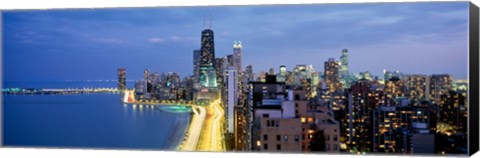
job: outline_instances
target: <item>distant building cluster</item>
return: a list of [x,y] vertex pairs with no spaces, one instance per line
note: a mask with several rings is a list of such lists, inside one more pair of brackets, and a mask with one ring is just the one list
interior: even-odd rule
[[186,87],[192,87],[193,83],[192,79],[187,77],[182,79],[180,77],[177,73],[170,73],[166,74],[164,73],[160,74],[156,72],[151,73],[148,69],[144,71],[144,78],[135,82],[135,100],[167,100],[171,101],[172,100],[177,101],[192,100],[193,93],[190,88]]
[[[373,152],[388,153],[467,153],[467,87],[468,81],[455,81],[450,74],[404,74],[399,71],[384,70],[383,79],[373,75],[369,71],[353,73],[348,70],[348,56],[349,52],[346,48],[341,51],[340,62],[331,57],[325,61],[318,61],[324,65],[323,72],[317,70],[311,65],[298,64],[289,71],[285,65],[280,65],[277,73],[272,67],[268,72],[263,71],[254,73],[252,64],[242,68],[243,43],[234,41],[232,54],[215,58],[214,32],[210,29],[204,29],[201,34],[201,48],[193,51],[193,75],[182,79],[175,73],[164,74],[152,73],[145,69],[143,80],[135,81],[135,98],[141,100],[164,100],[189,101],[198,105],[208,105],[212,100],[220,99],[225,113],[225,120],[223,127],[227,149],[238,151],[262,151],[273,152],[277,151],[300,152],[346,152],[360,154]],[[121,67],[118,71],[118,89],[125,89],[125,69]]]

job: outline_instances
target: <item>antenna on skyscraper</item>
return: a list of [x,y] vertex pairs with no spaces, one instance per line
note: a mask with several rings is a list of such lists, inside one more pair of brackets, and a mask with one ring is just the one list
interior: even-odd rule
[[211,30],[212,26],[212,18],[210,14],[209,16],[210,20],[209,18],[210,22],[209,25],[210,23],[209,27]]
[[203,28],[206,28],[206,18],[204,16],[203,21]]

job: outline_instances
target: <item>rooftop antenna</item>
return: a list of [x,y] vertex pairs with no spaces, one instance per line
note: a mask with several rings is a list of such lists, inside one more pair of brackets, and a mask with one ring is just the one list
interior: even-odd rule
[[211,29],[212,27],[212,18],[210,14],[209,16],[210,20],[209,18],[210,22],[209,28]]
[[203,28],[206,28],[206,20],[204,16],[203,21]]

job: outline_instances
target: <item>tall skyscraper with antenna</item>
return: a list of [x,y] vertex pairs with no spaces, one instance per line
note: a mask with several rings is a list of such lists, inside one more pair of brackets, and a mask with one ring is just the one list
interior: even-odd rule
[[215,56],[214,37],[214,33],[211,29],[212,26],[211,21],[211,17],[209,27],[203,30],[201,34],[201,38],[200,59],[199,81],[202,87],[207,88],[216,88],[217,86],[215,67]]

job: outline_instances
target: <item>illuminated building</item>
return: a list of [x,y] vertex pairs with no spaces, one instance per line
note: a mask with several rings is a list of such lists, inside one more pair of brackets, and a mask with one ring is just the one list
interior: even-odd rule
[[247,137],[250,132],[248,129],[249,124],[247,124],[247,114],[248,112],[246,108],[242,106],[238,106],[234,107],[234,118],[235,116],[234,123],[235,127],[234,128],[234,144],[235,148],[234,149],[238,151],[244,151],[248,149],[249,149],[250,140]]
[[[376,119],[369,114],[374,110],[384,104],[384,95],[383,91],[379,91],[374,88],[377,82],[366,80],[365,79],[356,81],[347,92],[346,106],[345,110],[340,110],[340,116],[344,115],[344,119],[340,119],[342,133],[341,134],[342,139],[346,146],[346,150],[352,152],[368,152],[372,151],[372,139],[374,132],[371,128],[370,120]],[[386,103],[386,106],[394,106],[389,103]],[[345,111],[345,113],[341,113],[341,111]]]
[[341,82],[345,89],[346,88],[350,87],[349,80],[348,63],[348,51],[347,49],[343,49],[342,52],[342,54],[340,58],[340,62],[339,66],[340,66],[339,74],[341,81]]
[[311,75],[311,95],[312,93],[311,97],[316,97],[317,95],[318,88],[320,83],[320,72],[312,72]]
[[307,66],[302,64],[303,65],[296,65],[295,69],[294,67],[292,74],[293,72],[292,78],[293,76],[293,83],[292,83],[289,85],[295,87],[293,88],[302,87],[302,80],[308,78]]
[[426,95],[427,79],[426,75],[407,75],[406,79],[407,95],[408,98],[414,101],[421,101],[426,99]]
[[432,103],[436,104],[440,102],[440,97],[445,94],[447,94],[449,90],[452,90],[453,86],[453,80],[451,76],[452,75],[444,74],[434,74],[429,77],[429,96]]
[[383,73],[384,71],[384,83],[386,83],[391,80],[389,79],[393,77],[393,75],[391,71],[388,71],[384,69]]
[[217,86],[217,80],[215,68],[215,59],[214,38],[214,32],[210,29],[206,29],[202,31],[201,39],[200,60],[199,81],[200,83],[203,88],[216,88]]
[[238,73],[241,73],[242,71],[242,45],[241,41],[235,41],[233,47],[233,59],[234,63],[233,65],[236,69]]
[[145,99],[144,96],[145,93],[146,95],[146,88],[145,84],[146,85],[144,80],[139,80],[141,81],[136,81],[135,84],[135,95],[136,99],[135,97],[136,100]]
[[120,90],[125,90],[126,88],[126,69],[124,68],[118,68],[118,85],[117,89]]
[[264,71],[262,71],[258,73],[253,74],[255,75],[254,77],[255,81],[264,82],[266,82],[266,79],[267,75],[270,75]]
[[372,75],[373,76],[369,71],[368,71],[364,71],[366,72],[360,72],[359,75],[359,79],[361,80],[364,79],[362,80],[367,80],[372,81],[373,79]]
[[466,99],[467,97],[462,95],[462,93],[456,92],[451,90],[441,96],[440,107],[440,119],[439,121],[447,124],[455,129],[456,131],[463,132],[467,131],[467,112]]
[[279,68],[279,73],[277,75],[277,81],[282,82],[286,82],[286,78],[287,72],[286,67],[285,65],[281,65]]
[[385,92],[387,96],[386,96],[389,101],[393,103],[397,98],[405,97],[406,95],[406,85],[405,80],[401,80],[400,78],[396,77],[392,77],[387,81],[385,83]]
[[384,69],[383,74],[384,72],[384,81],[385,83],[389,81],[392,77],[395,77],[401,80],[404,80],[404,76],[403,73],[399,72],[398,70],[396,71],[390,72],[392,71],[388,71]]
[[281,65],[279,69],[279,71],[280,75],[284,75],[283,76],[287,75],[286,65],[285,67],[285,65]]
[[291,107],[295,107],[291,110],[295,110],[294,114],[295,118],[300,118],[302,126],[302,136],[301,134],[302,150],[305,151],[309,151],[314,152],[318,150],[318,146],[312,146],[312,140],[318,139],[315,136],[319,136],[317,132],[321,132],[321,134],[325,139],[325,149],[322,151],[329,152],[340,152],[340,145],[339,147],[340,140],[340,134],[339,123],[333,118],[333,114],[328,106],[325,102],[318,102],[311,99],[307,97],[306,92],[302,90],[288,90],[288,99],[282,103],[282,106],[285,107],[290,104]]
[[339,66],[338,62],[335,61],[334,58],[330,58],[324,63],[325,67],[325,74],[324,76],[328,92],[342,91],[342,85],[340,81],[339,70]]
[[[250,138],[246,138],[252,140],[250,141],[251,145],[250,146],[252,150],[261,150],[260,145],[257,145],[257,141],[261,141],[261,118],[263,117],[261,113],[272,111],[279,115],[281,114],[281,104],[284,99],[286,91],[286,86],[284,82],[276,82],[276,75],[267,75],[264,82],[255,81],[249,83],[250,87],[248,100],[247,103],[247,108],[250,114],[248,122],[251,134]],[[271,115],[274,119],[279,117],[274,117]]]
[[194,64],[193,73],[195,83],[199,82],[199,78],[200,64],[200,55],[201,51],[199,50],[194,50],[193,53],[194,54],[193,57],[193,66]]
[[394,130],[393,130],[396,125],[397,121],[396,114],[396,108],[393,106],[382,106],[377,109],[372,110],[371,115],[371,123],[372,125],[370,130],[371,143],[367,143],[369,145],[371,144],[371,152],[391,152],[395,151],[395,139]]
[[150,72],[147,68],[145,71],[144,69],[144,76],[143,80],[146,82],[144,82],[146,90],[145,93],[147,94],[152,92],[153,90],[153,83],[150,76]]
[[245,74],[247,77],[249,81],[254,81],[253,68],[253,66],[251,65],[249,65],[246,67]]
[[185,77],[182,81],[182,86],[180,87],[184,87],[185,91],[184,92],[184,98],[182,99],[187,100],[192,100],[193,98],[193,91],[194,79],[191,77]]
[[216,77],[217,86],[223,86],[224,81],[225,83],[224,77],[224,73],[228,73],[227,72],[223,70],[228,70],[228,68],[226,69],[224,68],[225,64],[224,65],[225,58],[223,57],[221,58],[215,58],[215,64],[216,62],[215,67]]

